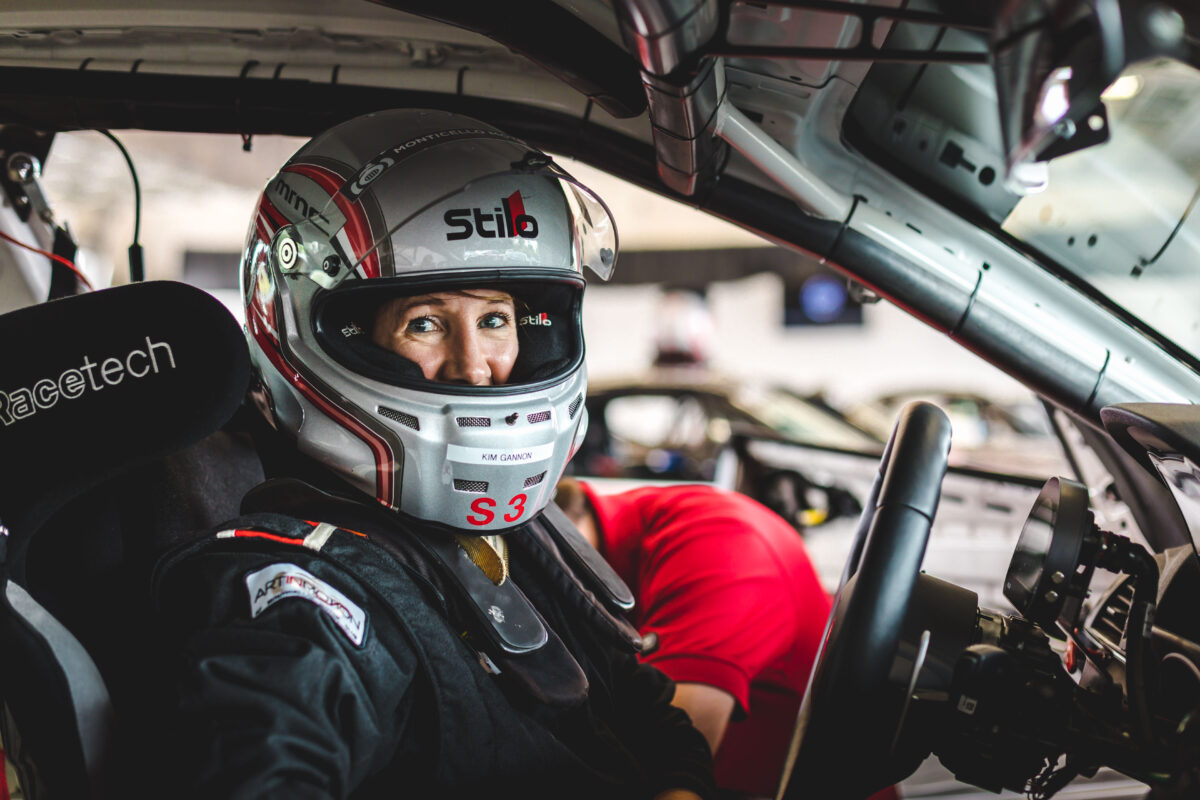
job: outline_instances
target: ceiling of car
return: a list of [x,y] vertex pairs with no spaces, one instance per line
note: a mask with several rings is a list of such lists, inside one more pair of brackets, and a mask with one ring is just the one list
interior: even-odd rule
[[[588,98],[508,46],[469,30],[360,0],[325,2],[219,2],[184,5],[141,2],[58,2],[51,13],[39,2],[8,3],[0,24],[0,64],[27,69],[26,80],[7,85],[4,117],[64,128],[97,126],[312,135],[343,115],[386,105],[401,98],[479,103],[480,108],[514,103],[579,118],[586,113]],[[593,40],[608,48],[605,72],[612,74],[617,54],[626,71],[625,91],[640,111],[645,101],[633,62],[618,47],[588,27]]]

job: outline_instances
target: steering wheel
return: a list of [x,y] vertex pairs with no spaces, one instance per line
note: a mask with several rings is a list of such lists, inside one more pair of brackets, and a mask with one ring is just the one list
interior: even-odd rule
[[880,463],[880,469],[864,511],[802,705],[783,782],[785,798],[817,797],[827,800],[863,798],[895,781],[896,770],[890,757],[903,712],[905,691],[896,691],[889,677],[900,642],[902,627],[918,577],[947,464],[951,432],[948,418],[936,405],[915,401],[902,409]]

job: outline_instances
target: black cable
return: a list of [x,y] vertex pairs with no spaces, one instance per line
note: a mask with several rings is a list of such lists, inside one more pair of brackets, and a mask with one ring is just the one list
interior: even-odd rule
[[125,159],[131,175],[134,190],[135,210],[133,240],[128,250],[129,258],[130,278],[131,282],[140,282],[144,280],[144,265],[142,257],[142,249],[139,242],[140,236],[141,210],[141,195],[140,184],[134,163],[128,151],[116,136],[106,129],[98,129],[99,133],[112,141]]
[[1135,271],[1135,277],[1140,276],[1145,269],[1155,263],[1172,242],[1189,217],[1200,196],[1200,187],[1198,187],[1191,198],[1187,206],[1171,232],[1155,254],[1149,259],[1140,259]]
[[133,162],[127,150],[115,135],[105,128],[97,131],[111,140],[119,150],[124,158],[129,168],[133,184],[135,203],[135,219],[133,239],[133,243],[137,244],[140,237],[141,205],[141,196],[139,179]]

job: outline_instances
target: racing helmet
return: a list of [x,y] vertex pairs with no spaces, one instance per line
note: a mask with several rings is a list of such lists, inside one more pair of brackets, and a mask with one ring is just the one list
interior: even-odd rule
[[[373,113],[339,124],[304,145],[265,186],[249,229],[240,272],[249,347],[259,377],[253,398],[275,428],[295,438],[297,448],[391,510],[461,532],[492,534],[532,519],[552,498],[555,484],[586,433],[584,346],[581,313],[585,265],[603,280],[611,275],[617,252],[616,228],[605,204],[542,153],[485,123],[449,112],[411,109]],[[371,342],[372,315],[392,297],[474,288],[507,291],[516,302],[518,353],[507,383],[479,386],[427,381],[417,363]]]

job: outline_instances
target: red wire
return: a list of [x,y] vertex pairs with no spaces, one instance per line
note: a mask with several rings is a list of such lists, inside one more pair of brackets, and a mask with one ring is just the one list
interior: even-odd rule
[[71,270],[86,287],[90,291],[94,291],[94,287],[83,273],[73,262],[66,258],[27,244],[0,230],[0,238],[26,249],[54,260],[62,264]]

